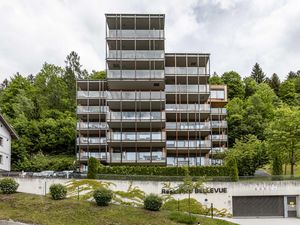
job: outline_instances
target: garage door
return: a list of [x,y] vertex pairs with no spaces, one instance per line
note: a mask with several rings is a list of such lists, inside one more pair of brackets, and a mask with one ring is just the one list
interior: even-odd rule
[[278,216],[283,217],[284,215],[284,200],[283,196],[234,196],[233,199],[233,216],[240,217],[249,217],[270,216]]

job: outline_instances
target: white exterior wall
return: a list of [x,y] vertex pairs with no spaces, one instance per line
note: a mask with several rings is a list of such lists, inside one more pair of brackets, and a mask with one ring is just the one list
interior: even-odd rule
[[[205,183],[204,187],[215,188],[227,188],[227,193],[210,193],[206,194],[192,193],[190,197],[195,199],[204,205],[210,207],[211,203],[213,203],[214,207],[218,209],[225,209],[232,214],[232,196],[277,196],[275,195],[283,196],[297,196],[297,216],[300,217],[300,181],[267,181],[265,182],[213,182]],[[43,195],[45,194],[45,189],[48,194],[50,185],[54,183],[59,183],[64,184],[71,180],[65,179],[50,179],[28,178],[15,178],[20,185],[18,191],[21,192]],[[118,190],[121,191],[127,191],[129,186],[137,187],[147,194],[153,193],[161,195],[162,190],[165,184],[169,182],[143,181],[133,181],[107,180],[100,180],[103,182],[109,182],[114,183],[109,187],[114,191]],[[183,199],[189,196],[186,194],[176,194],[172,196],[176,199]],[[176,187],[180,182],[170,182],[170,183],[171,187]]]
[[11,136],[9,132],[4,125],[0,122],[0,137],[2,137],[3,138],[2,145],[0,145],[0,155],[2,155],[2,163],[0,163],[0,170],[9,171],[11,170]]

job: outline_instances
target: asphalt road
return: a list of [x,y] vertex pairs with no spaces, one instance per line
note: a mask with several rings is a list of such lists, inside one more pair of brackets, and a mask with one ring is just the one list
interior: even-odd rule
[[223,218],[224,219],[228,221],[236,223],[242,225],[300,225],[300,219],[294,218],[257,218],[253,219],[239,218],[234,219],[230,218],[231,219]]

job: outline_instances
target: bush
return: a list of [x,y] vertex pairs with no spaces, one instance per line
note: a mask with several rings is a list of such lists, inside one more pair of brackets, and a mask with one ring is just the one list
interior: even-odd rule
[[5,194],[9,194],[16,193],[17,189],[18,189],[19,185],[16,181],[11,178],[5,178],[0,180],[0,191]]
[[50,193],[52,197],[52,199],[56,200],[60,200],[66,198],[67,192],[67,188],[61,184],[52,184],[50,187]]
[[100,188],[96,190],[95,189],[93,196],[98,206],[108,206],[108,205],[111,201],[113,197],[113,194],[111,190],[104,188]]
[[144,200],[144,208],[148,210],[155,211],[159,211],[162,205],[162,198],[157,195],[153,194],[151,194],[147,196],[146,197]]
[[226,167],[228,168],[230,179],[231,177],[231,181],[238,181],[239,179],[238,172],[238,168],[236,158],[232,156],[232,157],[227,158]]
[[[195,199],[191,198],[190,201],[187,197],[186,199],[179,200],[172,199],[164,203],[162,209],[170,211],[176,211],[187,212],[189,211],[194,214],[208,215],[210,210]],[[189,205],[190,202],[190,207]]]
[[90,157],[88,161],[88,169],[87,178],[90,179],[96,179],[97,174],[100,167],[99,161],[95,158],[94,157]]
[[281,175],[283,174],[282,163],[282,158],[281,160],[280,156],[276,155],[273,159],[272,166],[272,175]]
[[[165,176],[185,176],[185,168],[181,167],[170,167],[148,166],[112,166],[114,167],[108,166],[103,166],[98,168],[98,173],[101,174],[105,174],[128,175],[142,175]],[[223,166],[191,166],[193,167],[189,167],[189,174],[192,176],[204,176],[208,177],[215,176],[229,176],[229,173],[227,167]]]
[[169,219],[175,221],[179,223],[190,224],[195,224],[197,220],[197,218],[195,216],[184,213],[176,212],[172,212],[171,214],[170,212]]

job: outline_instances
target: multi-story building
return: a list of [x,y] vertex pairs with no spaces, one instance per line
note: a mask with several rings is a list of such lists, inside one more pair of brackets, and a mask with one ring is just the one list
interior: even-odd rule
[[[225,119],[226,111],[223,107],[227,100],[226,86],[209,86],[208,81],[210,74],[210,54],[165,53],[165,16],[161,14],[106,14],[106,70],[107,78],[103,80],[77,80],[77,109],[78,121],[77,130],[78,136],[77,140],[78,152],[77,157],[81,165],[81,170],[86,170],[87,159],[92,156],[106,164],[161,165],[175,166],[186,165],[205,165],[221,163],[213,158],[215,152],[223,151],[227,145],[226,129],[227,125]],[[220,91],[224,91],[222,97]]]

